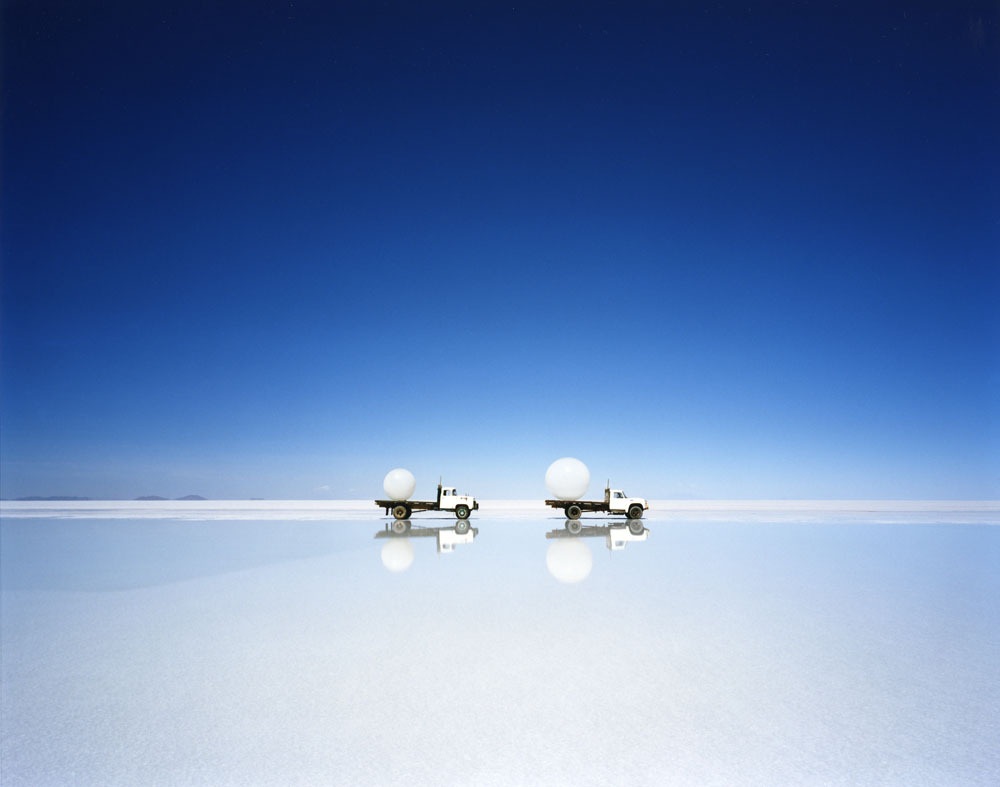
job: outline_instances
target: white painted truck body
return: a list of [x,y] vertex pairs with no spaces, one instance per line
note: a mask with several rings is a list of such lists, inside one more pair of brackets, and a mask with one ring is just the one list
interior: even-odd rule
[[623,490],[617,489],[605,489],[605,501],[608,505],[608,512],[625,514],[632,505],[640,505],[644,510],[648,510],[648,502],[642,498],[636,498],[627,496]]
[[458,495],[455,487],[442,487],[440,496],[439,509],[454,511],[459,505],[463,505],[472,510],[477,507],[473,496],[465,495]]

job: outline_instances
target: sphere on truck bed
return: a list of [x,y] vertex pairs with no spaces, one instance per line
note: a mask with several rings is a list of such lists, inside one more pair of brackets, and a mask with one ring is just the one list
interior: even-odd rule
[[577,500],[586,493],[590,480],[589,470],[583,462],[574,458],[566,457],[556,460],[551,464],[546,472],[545,481],[547,488],[554,497],[561,500]]
[[416,483],[415,478],[411,472],[402,468],[397,468],[390,471],[385,477],[383,483],[384,490],[389,499],[400,501],[406,500],[413,495]]

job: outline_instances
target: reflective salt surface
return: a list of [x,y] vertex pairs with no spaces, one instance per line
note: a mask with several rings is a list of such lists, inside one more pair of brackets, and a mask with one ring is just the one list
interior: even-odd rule
[[8,510],[0,523],[2,603],[2,772],[4,784],[641,784],[786,783],[997,784],[1000,778],[1000,536],[995,509],[936,522],[926,513],[874,525],[858,515],[758,513],[734,523],[716,515],[696,522],[661,510],[630,531],[623,520],[583,519],[580,534],[568,533],[564,520],[542,511],[474,515],[467,533],[451,518],[414,516],[411,530],[397,535],[377,512],[338,512],[335,517],[257,520],[146,518],[23,518]]

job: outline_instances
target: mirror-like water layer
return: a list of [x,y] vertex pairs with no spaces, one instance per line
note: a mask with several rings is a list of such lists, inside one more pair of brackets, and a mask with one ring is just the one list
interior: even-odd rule
[[7,784],[404,784],[554,783],[559,784],[851,783],[996,783],[1000,775],[1000,529],[986,524],[884,524],[775,516],[786,521],[689,521],[660,514],[630,528],[624,519],[583,518],[574,534],[561,517],[538,512],[490,516],[484,511],[465,526],[449,516],[414,516],[403,533],[376,512],[329,520],[243,520],[2,518],[3,783]]

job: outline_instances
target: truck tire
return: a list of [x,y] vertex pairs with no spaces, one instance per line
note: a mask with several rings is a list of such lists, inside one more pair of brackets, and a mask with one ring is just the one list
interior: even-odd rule
[[392,515],[398,520],[403,520],[408,519],[411,513],[409,507],[403,504],[398,504],[392,507]]
[[632,520],[641,519],[643,512],[643,507],[637,504],[632,504],[629,508],[627,512],[627,517]]
[[631,534],[636,535],[642,535],[645,530],[644,526],[639,519],[635,518],[628,522],[628,528]]
[[465,519],[460,519],[457,523],[454,529],[457,534],[463,535],[468,532],[470,528],[469,522]]
[[565,512],[567,517],[572,520],[576,520],[579,519],[582,513],[582,508],[578,505],[573,504],[566,507]]
[[461,520],[466,520],[470,515],[470,510],[467,506],[463,505],[458,505],[455,510],[456,517]]
[[574,535],[580,534],[582,530],[582,524],[576,519],[568,519],[566,522],[565,527],[568,532]]
[[396,519],[392,524],[392,530],[395,534],[400,535],[406,533],[410,528],[410,522],[406,519]]

